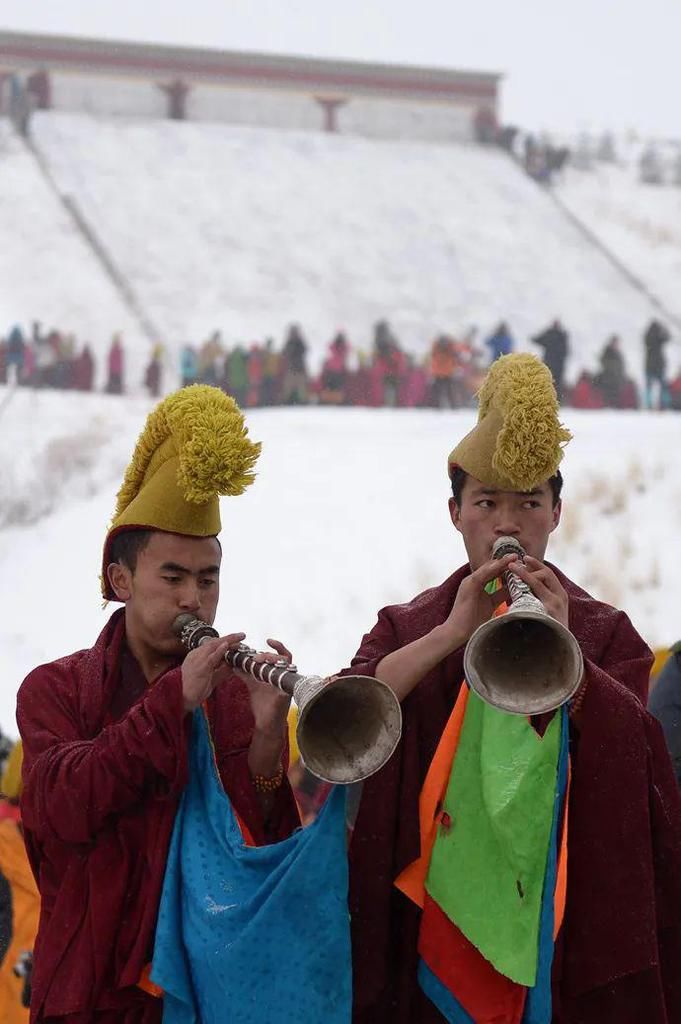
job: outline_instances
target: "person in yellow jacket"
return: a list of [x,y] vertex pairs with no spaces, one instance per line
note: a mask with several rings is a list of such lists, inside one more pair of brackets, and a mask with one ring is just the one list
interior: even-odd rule
[[14,968],[22,955],[33,950],[39,917],[40,899],[26,853],[22,834],[18,805],[21,789],[22,744],[20,740],[13,748],[7,760],[0,782],[0,872],[4,881],[2,888],[5,897],[1,924],[3,957],[0,966],[0,1024],[28,1024],[30,1011],[22,1005],[23,978],[15,975]]

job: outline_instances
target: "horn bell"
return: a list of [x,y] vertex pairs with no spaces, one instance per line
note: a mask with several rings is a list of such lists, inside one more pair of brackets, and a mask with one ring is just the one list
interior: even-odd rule
[[305,676],[293,691],[299,714],[296,735],[302,760],[310,772],[324,781],[341,784],[360,782],[377,772],[390,758],[400,740],[402,719],[400,705],[392,690],[384,683],[374,678],[356,675],[339,677],[331,680]]
[[553,711],[574,696],[582,680],[584,668],[582,653],[574,636],[568,629],[544,611],[520,609],[514,611],[512,605],[505,615],[494,618],[478,627],[467,643],[464,655],[464,674],[471,688],[487,703],[505,712],[521,715],[534,715]]

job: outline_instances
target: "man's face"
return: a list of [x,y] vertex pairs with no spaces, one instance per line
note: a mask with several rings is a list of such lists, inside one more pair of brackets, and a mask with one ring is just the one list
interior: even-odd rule
[[501,536],[514,536],[530,556],[543,560],[550,534],[560,521],[561,503],[553,507],[551,486],[547,481],[530,492],[500,491],[491,489],[471,476],[466,476],[462,490],[460,507],[452,497],[449,502],[450,514],[455,528],[462,534],[472,571],[492,558],[493,543]]
[[148,544],[138,556],[134,574],[125,566],[116,565],[113,569],[113,585],[118,597],[126,603],[126,629],[150,650],[161,656],[181,656],[184,648],[172,630],[173,621],[180,613],[189,613],[211,624],[214,620],[219,596],[219,571],[221,560],[221,548],[216,538],[195,538],[154,531]]

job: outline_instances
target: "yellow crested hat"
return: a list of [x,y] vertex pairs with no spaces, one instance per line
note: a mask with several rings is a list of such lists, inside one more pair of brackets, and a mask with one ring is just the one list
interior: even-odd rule
[[573,435],[558,421],[559,406],[550,370],[534,355],[520,353],[501,356],[492,364],[478,394],[479,408],[478,423],[451,452],[448,459],[449,477],[457,467],[489,487],[501,490],[528,491],[551,478],[556,472],[563,455],[563,448]]
[[216,387],[196,384],[181,389],[162,400],[150,414],[139,438],[117,497],[117,504],[104,546],[102,572],[102,592],[106,600],[117,600],[106,575],[111,542],[115,535],[125,529],[150,529],[197,537],[216,536],[221,530],[219,495],[240,495],[255,479],[253,470],[262,446],[250,440],[242,412],[233,399]]

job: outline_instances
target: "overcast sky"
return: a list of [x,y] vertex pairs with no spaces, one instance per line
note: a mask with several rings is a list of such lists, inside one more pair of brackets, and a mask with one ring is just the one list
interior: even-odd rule
[[502,89],[504,119],[530,129],[569,131],[636,130],[639,134],[681,138],[681,0],[467,0],[313,0],[120,0],[104,3],[91,0],[0,0],[0,28],[210,46],[236,49],[502,71],[506,76]]

